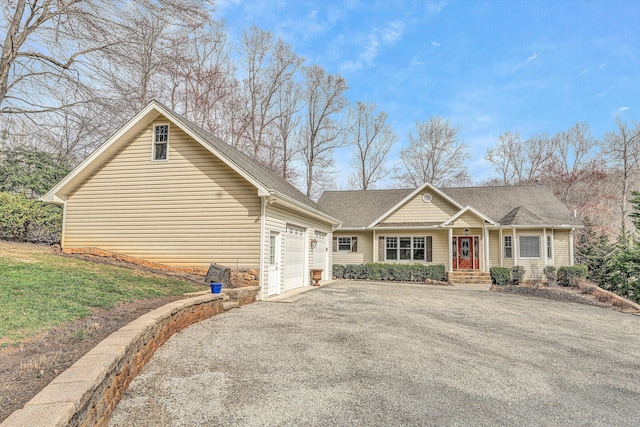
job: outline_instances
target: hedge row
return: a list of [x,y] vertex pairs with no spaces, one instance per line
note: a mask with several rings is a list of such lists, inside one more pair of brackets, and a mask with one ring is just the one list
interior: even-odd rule
[[[555,285],[556,283],[561,286],[572,286],[574,278],[578,277],[585,278],[587,275],[587,267],[583,265],[575,266],[562,266],[557,269],[552,266],[545,267],[544,274],[548,281],[549,285]],[[502,267],[494,267],[490,268],[490,273],[493,285],[503,286],[509,284],[518,285],[524,277],[524,270],[522,266],[515,266],[510,269]]]
[[423,282],[427,280],[445,281],[445,267],[441,264],[432,265],[420,264],[396,264],[374,263],[364,263],[366,264],[333,265],[333,277],[343,279],[383,280],[394,281],[404,281]]
[[27,198],[20,194],[12,194],[5,192],[0,192],[0,239],[48,243],[59,243],[62,226],[62,207]]

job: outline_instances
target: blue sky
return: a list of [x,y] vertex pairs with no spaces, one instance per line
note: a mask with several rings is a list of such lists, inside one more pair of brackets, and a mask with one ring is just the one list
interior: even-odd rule
[[[524,139],[534,134],[554,134],[567,129],[577,122],[589,123],[593,135],[598,138],[615,129],[616,114],[629,123],[640,120],[640,2],[635,1],[352,1],[218,0],[216,17],[225,19],[232,40],[240,40],[243,30],[252,25],[271,31],[291,45],[310,64],[318,64],[329,72],[344,75],[350,88],[346,96],[352,101],[372,102],[390,115],[390,122],[399,138],[391,160],[395,159],[400,148],[408,144],[408,134],[414,123],[438,114],[461,126],[460,137],[470,148],[471,160],[467,163],[474,181],[491,176],[491,168],[483,158],[487,149],[495,144],[499,135],[505,131],[519,132]],[[343,171],[348,170],[348,159],[342,156],[336,167]]]

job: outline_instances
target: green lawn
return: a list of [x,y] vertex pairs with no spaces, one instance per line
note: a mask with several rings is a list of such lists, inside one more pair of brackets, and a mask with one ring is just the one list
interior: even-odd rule
[[171,295],[176,295],[205,289],[183,280],[161,277],[140,271],[96,263],[58,255],[51,254],[48,246],[9,243],[0,241],[0,346],[17,343],[22,339],[67,322],[90,315],[93,308],[109,309],[122,303]]

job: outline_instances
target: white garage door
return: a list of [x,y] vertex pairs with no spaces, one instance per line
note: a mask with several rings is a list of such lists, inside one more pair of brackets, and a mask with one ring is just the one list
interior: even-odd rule
[[288,225],[286,231],[285,258],[285,263],[284,268],[285,272],[284,291],[286,291],[304,286],[304,268],[305,246],[304,229],[297,227]]

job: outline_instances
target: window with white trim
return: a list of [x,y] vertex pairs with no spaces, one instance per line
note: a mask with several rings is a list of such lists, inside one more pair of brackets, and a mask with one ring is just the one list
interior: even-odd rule
[[541,254],[540,247],[540,236],[519,236],[519,258],[540,258]]
[[169,128],[169,124],[164,124],[160,125],[154,125],[153,130],[153,160],[167,160],[168,150]]
[[337,247],[338,251],[345,251],[350,252],[351,250],[351,246],[352,242],[351,241],[351,237],[338,237],[337,240]]
[[512,247],[512,236],[508,235],[504,237],[504,258],[507,259],[511,259],[513,254]]
[[424,236],[408,236],[394,237],[385,237],[385,261],[425,261],[430,262],[431,250],[431,239]]
[[552,237],[551,235],[547,235],[546,238],[547,240],[546,245],[547,253],[547,257],[548,259],[552,259],[553,258],[552,243]]

